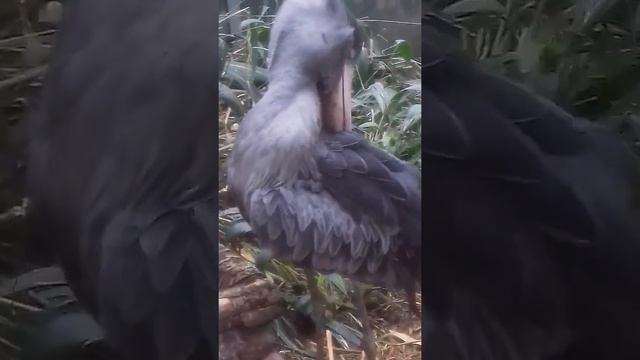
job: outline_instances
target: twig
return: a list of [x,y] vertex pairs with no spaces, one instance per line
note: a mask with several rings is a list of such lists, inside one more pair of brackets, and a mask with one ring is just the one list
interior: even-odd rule
[[4,339],[5,338],[0,337],[0,344],[1,344],[12,349],[12,351],[20,351],[20,348],[12,343],[8,340]]
[[33,306],[18,302],[4,297],[0,297],[0,304],[5,305],[12,306],[12,307],[31,312],[37,312],[41,311],[41,309]]
[[224,122],[225,128],[227,131],[228,133],[230,130],[228,124],[229,116],[230,118],[231,107],[229,107],[225,113]]
[[0,81],[0,91],[1,91],[24,82],[29,81],[40,76],[46,72],[47,66],[43,65],[35,68],[30,69],[11,78],[4,80]]
[[334,360],[334,354],[333,347],[332,336],[329,330],[325,330],[326,336],[327,347],[328,353],[328,360]]
[[24,43],[30,38],[50,35],[54,34],[56,30],[46,30],[39,32],[33,33],[29,33],[22,35],[4,39],[0,40],[0,48],[4,48],[13,47],[20,45]]
[[388,23],[404,25],[421,25],[421,23],[419,22],[415,22],[397,21],[391,20],[373,19],[362,19],[359,21],[366,22],[371,22]]
[[[380,19],[369,19],[366,17],[357,19],[360,21],[365,22],[372,22],[389,23],[405,25],[421,25],[421,22],[414,22],[400,21]],[[218,22],[221,23],[225,21],[234,16],[250,18],[253,18],[253,15],[247,14],[240,14],[248,8],[244,8],[226,16]],[[277,15],[264,15],[261,17],[268,18],[275,18]]]
[[219,20],[219,24],[221,24],[225,22],[229,19],[249,9],[249,7],[245,7],[234,12],[226,15],[220,19]]

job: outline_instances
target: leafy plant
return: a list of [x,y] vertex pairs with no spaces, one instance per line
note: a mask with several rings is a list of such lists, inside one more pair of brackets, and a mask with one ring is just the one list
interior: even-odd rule
[[640,102],[640,52],[638,32],[640,5],[637,1],[613,0],[559,0],[555,1],[535,0],[459,0],[434,2],[434,8],[450,18],[461,27],[460,35],[464,49],[484,65],[527,86],[538,93],[553,100],[573,114],[607,124],[625,133],[634,146],[638,143],[638,134],[628,132],[636,128]]

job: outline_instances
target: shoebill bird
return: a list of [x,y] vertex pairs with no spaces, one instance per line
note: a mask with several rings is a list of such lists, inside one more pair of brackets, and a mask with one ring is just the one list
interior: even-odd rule
[[423,17],[422,53],[423,69],[423,163],[425,177],[423,250],[424,256],[423,312],[425,328],[424,358],[445,360],[531,360],[640,359],[640,226],[639,216],[640,164],[617,136],[587,121],[572,116],[552,103],[513,83],[486,71],[467,59],[453,45],[456,39],[436,16]]
[[[286,258],[306,269],[343,274],[354,280],[389,288],[405,289],[413,295],[420,277],[421,259],[420,247],[421,199],[417,169],[372,145],[352,130],[350,109],[352,59],[360,45],[354,21],[340,0],[286,0],[277,13],[270,40],[269,87],[263,97],[242,120],[228,165],[228,184],[241,212],[253,229],[261,247],[277,258]],[[356,284],[356,302],[364,323],[364,348],[369,359],[375,358],[375,349],[360,289]],[[307,271],[312,299],[313,315],[319,331],[322,327],[322,311],[318,291],[311,272]],[[318,342],[319,357],[324,357],[323,342]]]
[[128,0],[104,1],[85,0],[65,2],[64,15],[38,107],[31,116],[28,179],[35,243],[53,250],[79,300],[104,329],[108,341],[122,359],[194,360],[215,358],[217,339],[217,219],[217,135],[215,94],[217,85],[216,1],[206,0]]

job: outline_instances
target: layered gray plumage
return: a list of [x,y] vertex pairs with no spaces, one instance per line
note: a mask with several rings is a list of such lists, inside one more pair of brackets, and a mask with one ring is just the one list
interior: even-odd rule
[[32,114],[28,169],[34,236],[39,245],[51,248],[61,262],[74,291],[82,303],[105,329],[109,343],[126,359],[156,359],[165,360],[210,359],[215,356],[216,332],[217,210],[216,105],[213,99],[217,84],[215,25],[216,3],[205,0],[168,1],[127,0],[106,2],[88,0],[68,2],[39,106]]
[[477,360],[513,360],[640,359],[640,350],[636,338],[640,331],[640,235],[637,189],[640,184],[640,165],[637,159],[615,135],[568,114],[553,104],[506,80],[490,74],[468,60],[450,45],[456,42],[423,19],[423,165],[425,169],[424,264],[425,356],[436,359]]
[[338,272],[360,281],[390,288],[401,288],[413,291],[419,278],[421,262],[420,211],[421,197],[417,171],[412,166],[373,146],[352,130],[331,131],[323,118],[322,92],[333,82],[332,78],[354,44],[353,21],[337,1],[288,1],[297,5],[294,11],[279,13],[272,34],[269,90],[242,121],[228,165],[228,183],[243,215],[249,221],[262,247],[272,250],[272,256],[290,258],[295,264],[325,272]]

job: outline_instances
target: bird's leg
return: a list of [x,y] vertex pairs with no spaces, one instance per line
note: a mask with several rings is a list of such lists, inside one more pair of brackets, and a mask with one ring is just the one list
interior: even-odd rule
[[320,360],[326,360],[324,326],[325,321],[324,314],[324,299],[318,287],[317,281],[315,279],[314,271],[309,269],[305,269],[310,296],[310,298],[312,309],[312,318],[316,327],[317,354],[316,358]]
[[406,289],[407,301],[409,306],[409,310],[411,314],[417,316],[415,317],[420,317],[420,313],[418,308],[417,306],[415,285],[413,285]]
[[364,290],[361,284],[355,281],[352,282],[354,293],[354,299],[360,320],[362,323],[363,328],[362,347],[368,360],[376,360],[376,346],[371,324],[366,308],[364,298]]

